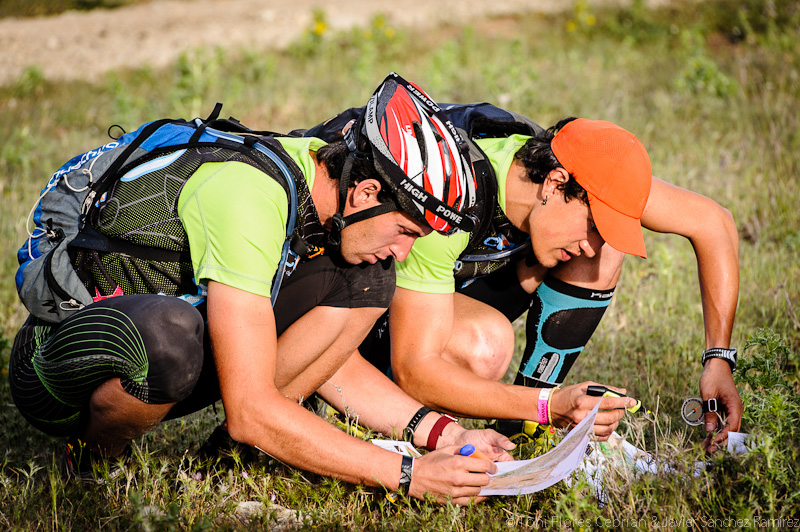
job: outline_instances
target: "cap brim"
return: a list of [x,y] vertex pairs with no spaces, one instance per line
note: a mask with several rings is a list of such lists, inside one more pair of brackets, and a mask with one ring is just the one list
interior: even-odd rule
[[592,194],[588,193],[590,209],[594,222],[602,238],[615,249],[624,253],[639,256],[643,258],[647,258],[640,219],[626,215],[615,210],[605,204]]

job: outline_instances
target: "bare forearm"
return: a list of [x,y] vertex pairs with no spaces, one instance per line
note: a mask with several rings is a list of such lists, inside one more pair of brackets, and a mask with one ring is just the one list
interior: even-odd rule
[[351,483],[372,486],[382,485],[393,490],[398,486],[400,471],[400,457],[368,443],[349,436],[294,402],[277,395],[258,404],[253,403],[241,412],[233,412],[226,407],[229,431],[234,439],[255,447],[292,466],[322,475],[334,477]]
[[[454,294],[430,294],[398,289],[390,309],[389,320],[391,335],[392,371],[396,381],[404,391],[427,406],[465,417],[488,418],[527,419],[535,417],[538,389],[511,386],[478,376],[471,371],[444,358],[444,352],[453,331],[455,304]],[[435,321],[421,323],[419,316],[435,316]]]
[[340,411],[357,418],[358,423],[390,437],[399,437],[411,418],[421,405],[418,401],[414,400],[386,376],[356,352],[348,360],[327,383],[320,388],[319,392],[328,402]]
[[733,219],[728,211],[717,206],[714,213],[714,221],[715,232],[691,239],[697,255],[706,340],[706,347],[729,347],[738,298],[739,278],[738,249],[738,237]]
[[738,262],[738,235],[734,220],[730,212],[709,198],[654,178],[650,196],[642,218],[642,225],[655,231],[680,235],[690,240],[696,254],[701,291],[707,347],[725,347],[729,345],[738,297],[739,269]]
[[291,465],[323,475],[333,476],[352,483],[375,485],[382,484],[394,489],[399,481],[400,457],[348,436],[282,394],[275,385],[277,350],[274,316],[269,299],[212,281],[209,285],[208,320],[216,367],[230,434],[236,440],[254,446]]
[[482,378],[466,369],[448,362],[440,356],[432,355],[428,357],[417,357],[412,364],[393,363],[393,370],[395,378],[403,390],[422,403],[439,410],[449,412],[462,417],[513,419],[536,419],[536,407],[539,389],[514,386]]

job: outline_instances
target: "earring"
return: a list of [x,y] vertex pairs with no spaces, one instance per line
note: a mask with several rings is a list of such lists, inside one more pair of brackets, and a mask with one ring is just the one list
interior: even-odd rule
[[547,203],[548,198],[546,195],[542,201],[542,205],[546,205]]

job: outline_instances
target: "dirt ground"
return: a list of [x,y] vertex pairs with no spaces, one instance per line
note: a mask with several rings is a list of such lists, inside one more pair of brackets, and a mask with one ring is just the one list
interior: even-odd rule
[[551,12],[571,6],[572,2],[564,0],[399,0],[384,2],[373,0],[210,0],[159,0],[112,10],[96,10],[89,12],[68,12],[57,16],[34,18],[12,18],[0,20],[0,85],[14,83],[27,66],[36,65],[49,80],[97,79],[109,70],[147,65],[158,68],[172,63],[182,51],[209,45],[233,48],[250,47],[257,49],[280,48],[295,40],[310,25],[315,7],[324,10],[331,31],[368,24],[376,14],[385,14],[395,26],[433,28],[445,22],[459,23],[474,17],[509,15],[523,11]]

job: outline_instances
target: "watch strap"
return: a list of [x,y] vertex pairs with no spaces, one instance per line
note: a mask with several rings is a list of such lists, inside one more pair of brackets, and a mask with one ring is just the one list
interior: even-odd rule
[[737,359],[737,350],[734,348],[718,348],[710,348],[703,351],[702,359],[702,363],[704,366],[709,359],[716,358],[720,358],[726,360],[730,366],[732,372],[735,371]]
[[409,441],[413,441],[413,437],[416,430],[421,420],[429,413],[433,411],[426,406],[422,406],[414,415],[409,422],[405,428],[403,436],[407,438]]

